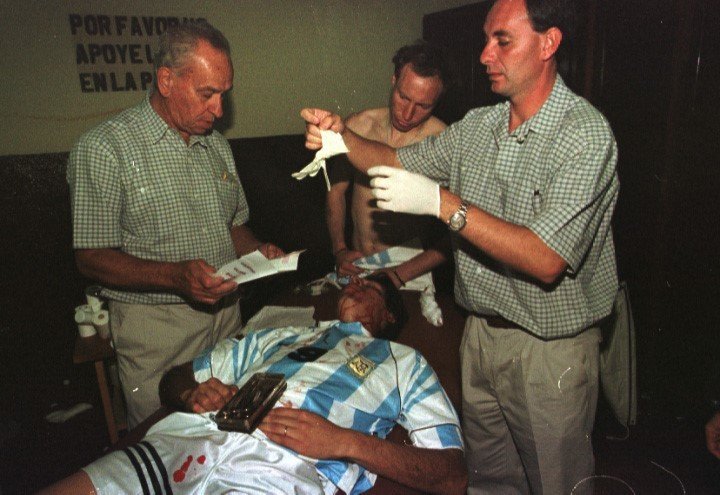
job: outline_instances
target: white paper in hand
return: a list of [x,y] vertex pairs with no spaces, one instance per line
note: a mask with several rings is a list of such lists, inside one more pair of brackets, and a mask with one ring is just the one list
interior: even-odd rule
[[304,251],[296,251],[279,258],[271,259],[267,259],[258,249],[221,267],[215,274],[226,279],[233,279],[236,283],[240,284],[264,277],[287,271],[292,271],[297,269],[299,255]]
[[326,159],[339,154],[349,152],[342,138],[341,134],[328,130],[321,130],[322,144],[322,148],[318,150],[313,161],[297,172],[292,174],[294,178],[301,180],[308,176],[314,177],[322,168],[328,191],[329,191],[331,186],[327,174]]

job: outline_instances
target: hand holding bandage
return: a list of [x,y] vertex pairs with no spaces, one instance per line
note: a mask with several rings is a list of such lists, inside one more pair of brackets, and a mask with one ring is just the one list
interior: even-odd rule
[[368,169],[368,175],[372,178],[370,182],[373,195],[377,200],[378,207],[392,211],[413,214],[439,216],[440,208],[440,193],[438,184],[424,176],[389,166],[381,165]]
[[314,177],[322,168],[327,186],[329,192],[331,186],[327,174],[326,163],[326,159],[339,154],[349,152],[342,138],[341,134],[328,130],[321,130],[322,142],[322,147],[317,152],[313,161],[299,171],[291,175],[295,178],[301,180],[308,176]]

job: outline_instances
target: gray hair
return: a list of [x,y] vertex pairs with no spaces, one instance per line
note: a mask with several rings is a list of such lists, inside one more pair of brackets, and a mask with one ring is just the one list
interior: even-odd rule
[[203,40],[224,53],[230,58],[230,45],[224,34],[203,19],[192,21],[170,26],[159,38],[159,46],[154,58],[154,65],[156,72],[161,66],[176,70],[183,67],[194,51],[199,41]]

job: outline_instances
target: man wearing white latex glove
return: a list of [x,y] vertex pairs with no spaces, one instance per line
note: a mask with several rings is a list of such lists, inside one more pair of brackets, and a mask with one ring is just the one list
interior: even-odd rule
[[[363,139],[346,128],[339,117],[320,109],[305,109],[301,114],[307,123],[307,147],[317,146],[319,130],[329,128],[342,133],[351,163],[364,173],[379,163],[421,174],[440,184],[439,217],[453,233],[456,302],[468,310],[461,352],[463,408],[463,429],[468,449],[469,493],[589,493],[594,466],[591,437],[598,392],[600,322],[610,314],[618,286],[611,220],[618,195],[617,146],[606,119],[585,100],[571,92],[558,73],[557,57],[571,33],[576,2],[569,0],[495,0],[483,27],[487,42],[480,56],[494,92],[508,99],[496,105],[474,109],[437,136],[397,150]],[[382,193],[392,207],[428,213],[422,205],[424,187],[413,184],[394,187],[396,176]]]
[[379,207],[395,212],[438,217],[440,213],[440,193],[438,184],[424,176],[401,169],[381,165],[373,167],[368,170],[368,175],[372,178],[370,182],[373,195],[376,199]]

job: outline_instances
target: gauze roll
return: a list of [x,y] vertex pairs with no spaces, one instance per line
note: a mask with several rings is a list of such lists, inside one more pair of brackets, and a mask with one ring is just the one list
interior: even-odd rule
[[96,330],[92,322],[93,314],[91,307],[88,305],[82,305],[75,308],[75,321],[78,325],[78,330],[81,337],[90,337],[96,334]]
[[93,314],[92,323],[100,336],[105,339],[110,338],[110,329],[109,312],[106,310],[101,310]]
[[91,308],[94,313],[101,310],[103,302],[101,298],[100,293],[102,289],[100,286],[90,286],[86,288],[85,293],[87,301],[87,305]]

